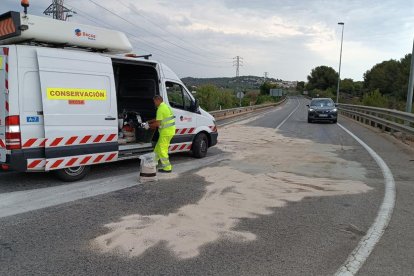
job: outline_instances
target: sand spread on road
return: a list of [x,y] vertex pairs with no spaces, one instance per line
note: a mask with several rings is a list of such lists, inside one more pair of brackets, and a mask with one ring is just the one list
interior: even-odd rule
[[225,238],[234,242],[246,242],[256,240],[256,234],[237,230],[237,226],[241,219],[252,218],[273,213],[273,208],[286,206],[286,203],[299,201],[306,197],[318,197],[364,193],[372,189],[363,182],[365,178],[365,170],[360,163],[339,158],[337,151],[349,151],[353,148],[315,143],[311,141],[286,137],[272,129],[237,124],[223,128],[220,133],[220,148],[233,156],[216,166],[203,168],[195,174],[204,178],[207,183],[205,195],[197,203],[181,207],[177,212],[166,215],[156,215],[144,216],[137,214],[124,217],[118,222],[105,225],[111,232],[92,240],[93,247],[103,253],[119,254],[133,257],[142,255],[146,250],[162,243],[179,259],[193,258],[199,255],[202,247]]

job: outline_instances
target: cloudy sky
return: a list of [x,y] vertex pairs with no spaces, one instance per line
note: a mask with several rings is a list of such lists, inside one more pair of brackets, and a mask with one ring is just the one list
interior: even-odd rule
[[[362,81],[364,72],[383,60],[398,59],[411,52],[414,35],[414,0],[329,0],[257,0],[253,1],[233,0],[136,0],[65,0],[66,5],[74,9],[78,13],[71,21],[118,29],[127,32],[135,48],[135,52],[141,54],[152,53],[154,59],[164,62],[181,76],[208,77],[234,76],[233,57],[242,56],[244,63],[240,71],[240,75],[255,75],[262,76],[267,71],[271,77],[287,80],[305,80],[311,69],[320,65],[328,65],[338,70],[341,28],[337,23],[341,21],[345,22],[343,60],[341,76]],[[53,0],[31,0],[30,13],[39,15]],[[19,0],[1,0],[0,13],[10,10],[21,10]]]

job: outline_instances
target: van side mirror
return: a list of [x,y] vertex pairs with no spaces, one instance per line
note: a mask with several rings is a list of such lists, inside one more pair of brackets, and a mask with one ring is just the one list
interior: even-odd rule
[[199,107],[200,109],[199,103],[197,99],[195,99],[191,104],[191,111],[194,112],[199,112]]

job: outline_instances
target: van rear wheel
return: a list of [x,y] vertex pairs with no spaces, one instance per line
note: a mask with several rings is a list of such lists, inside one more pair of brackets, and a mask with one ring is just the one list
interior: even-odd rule
[[203,158],[207,155],[208,147],[208,139],[205,133],[201,133],[197,135],[193,143],[192,149],[193,155],[196,158]]
[[56,176],[61,180],[65,182],[72,182],[77,181],[82,179],[88,174],[90,170],[90,166],[77,166],[79,167],[75,167],[67,168],[55,171]]

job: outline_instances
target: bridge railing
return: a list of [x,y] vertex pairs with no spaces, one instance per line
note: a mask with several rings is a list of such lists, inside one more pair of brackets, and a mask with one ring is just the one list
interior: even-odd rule
[[406,136],[414,137],[414,114],[406,112],[401,111],[375,107],[354,105],[344,104],[339,104],[339,112],[343,115],[358,121],[391,133],[399,132]]
[[280,101],[275,103],[271,103],[259,105],[255,105],[246,107],[235,108],[222,110],[213,111],[209,112],[216,120],[220,120],[238,116],[252,112],[261,110],[279,105],[286,101],[286,98],[284,98]]

